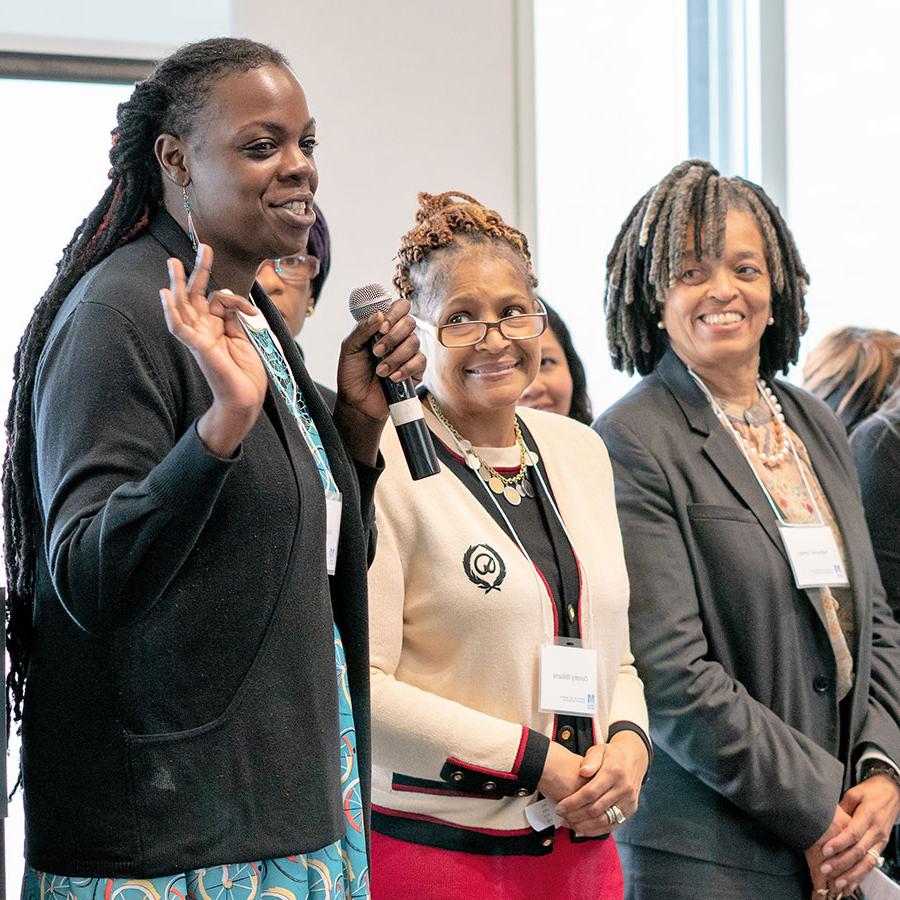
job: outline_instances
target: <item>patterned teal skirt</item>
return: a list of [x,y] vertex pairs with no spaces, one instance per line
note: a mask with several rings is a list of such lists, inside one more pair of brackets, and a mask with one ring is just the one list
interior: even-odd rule
[[369,897],[369,878],[356,750],[355,733],[344,650],[340,636],[335,625],[335,652],[339,701],[340,732],[341,785],[346,834],[340,840],[318,851],[281,858],[219,866],[148,879],[68,877],[41,872],[26,867],[22,891],[22,900],[257,900],[344,900]]

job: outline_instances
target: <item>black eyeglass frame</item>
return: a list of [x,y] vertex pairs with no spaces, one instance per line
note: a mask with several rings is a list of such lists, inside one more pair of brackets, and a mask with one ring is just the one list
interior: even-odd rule
[[[413,317],[417,325],[435,336],[438,342],[449,349],[459,349],[476,345],[486,340],[491,329],[496,328],[506,340],[514,341],[531,340],[541,336],[546,330],[548,326],[548,314],[541,301],[535,300],[541,311],[513,316],[507,316],[493,322],[481,321],[477,320],[463,323],[450,323],[438,325],[428,322],[417,317]],[[443,339],[443,331],[460,325],[470,326],[479,325],[483,326],[482,334],[478,339],[461,344],[447,344]],[[505,323],[525,318],[540,319],[542,323],[540,330],[535,334],[524,336],[507,334],[503,327]]]

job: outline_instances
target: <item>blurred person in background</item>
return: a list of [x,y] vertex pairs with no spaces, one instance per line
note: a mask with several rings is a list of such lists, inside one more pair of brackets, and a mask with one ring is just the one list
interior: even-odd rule
[[593,420],[590,399],[587,392],[586,376],[583,364],[575,349],[567,326],[556,311],[541,298],[547,312],[548,326],[540,338],[541,358],[538,374],[520,398],[521,405],[565,415],[589,426]]
[[850,327],[844,327],[828,334],[809,354],[803,369],[803,387],[828,404],[844,425],[848,435],[865,418],[873,413],[886,399],[890,388],[900,373],[900,336],[893,331]]
[[[257,272],[256,279],[281,314],[289,331],[293,336],[302,355],[299,337],[305,323],[314,313],[329,273],[331,264],[331,241],[329,228],[320,207],[314,203],[316,220],[311,229],[307,246],[304,253],[282,258],[264,260]],[[333,410],[337,393],[316,381],[316,386],[329,408]]]

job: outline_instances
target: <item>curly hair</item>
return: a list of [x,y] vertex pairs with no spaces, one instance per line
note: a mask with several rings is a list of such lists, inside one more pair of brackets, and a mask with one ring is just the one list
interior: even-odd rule
[[648,375],[669,346],[667,334],[657,327],[666,293],[675,285],[681,275],[689,235],[693,234],[694,256],[698,261],[705,255],[720,259],[724,249],[726,215],[729,209],[750,212],[761,232],[772,286],[774,323],[763,335],[760,351],[760,371],[769,374],[785,370],[798,359],[799,341],[809,324],[804,301],[810,280],[792,236],[778,208],[761,187],[740,177],[725,178],[707,161],[692,158],[676,166],[638,201],[624,222],[607,258],[607,279],[604,303],[606,312],[607,338],[614,368]]
[[500,214],[486,207],[469,195],[459,192],[450,191],[439,194],[419,193],[415,227],[402,236],[393,283],[401,298],[408,299],[417,312],[435,292],[446,275],[445,263],[453,253],[475,246],[489,248],[506,256],[521,273],[526,283],[533,288],[537,286],[527,239],[523,233],[504,221]]
[[214,84],[226,76],[270,65],[288,67],[284,55],[265,45],[245,39],[219,38],[186,45],[161,62],[150,76],[136,85],[129,99],[117,107],[117,126],[112,132],[110,183],[96,207],[76,229],[58,264],[56,276],[37,305],[20,342],[14,359],[14,381],[6,425],[8,444],[2,470],[3,513],[7,589],[6,612],[6,643],[11,662],[7,680],[7,732],[12,717],[20,721],[30,646],[32,609],[40,512],[34,490],[32,413],[33,393],[37,365],[57,312],[78,281],[112,252],[141,234],[163,201],[162,178],[154,150],[155,139],[164,132],[186,139],[193,131]]

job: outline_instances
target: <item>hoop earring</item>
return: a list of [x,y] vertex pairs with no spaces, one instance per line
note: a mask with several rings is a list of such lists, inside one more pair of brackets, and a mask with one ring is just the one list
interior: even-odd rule
[[192,213],[186,187],[182,185],[183,207],[186,213],[188,228],[188,234],[193,248],[196,252],[199,246],[195,227],[192,216]]

